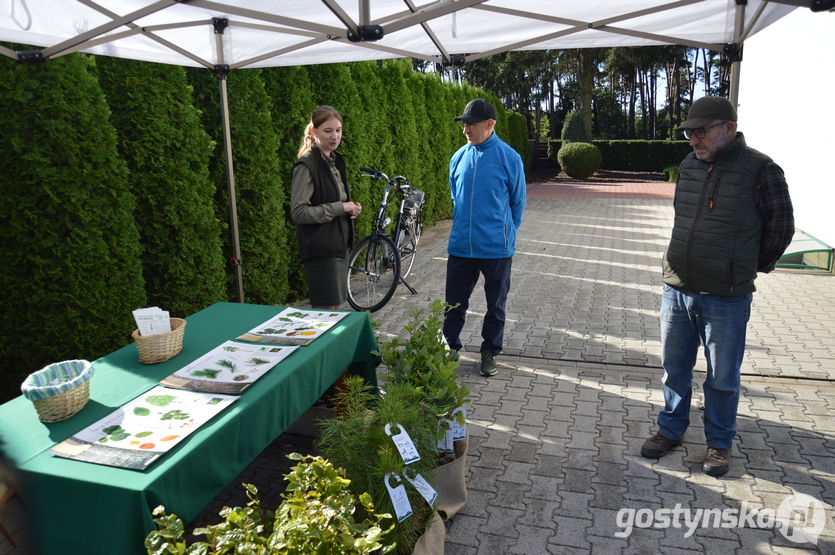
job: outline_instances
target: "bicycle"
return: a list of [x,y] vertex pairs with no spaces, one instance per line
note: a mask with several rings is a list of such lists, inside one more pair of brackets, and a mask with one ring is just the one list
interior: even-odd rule
[[[411,187],[410,182],[403,176],[389,177],[378,170],[362,167],[363,176],[386,182],[375,225],[371,234],[360,241],[349,257],[347,300],[354,310],[376,312],[392,298],[398,282],[402,282],[412,294],[418,293],[405,280],[413,268],[421,233],[421,215],[425,193]],[[385,215],[390,204],[389,195],[393,188],[400,193],[401,200],[392,238],[386,231],[392,220]]]

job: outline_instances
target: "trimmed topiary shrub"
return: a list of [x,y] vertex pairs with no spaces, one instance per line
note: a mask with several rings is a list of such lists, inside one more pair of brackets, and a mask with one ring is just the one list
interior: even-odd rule
[[581,112],[577,111],[570,111],[565,119],[561,133],[561,137],[563,144],[575,142],[588,143],[592,143],[592,137],[588,134],[584,124]]
[[602,157],[599,149],[593,144],[577,142],[566,144],[558,151],[558,160],[563,172],[573,179],[581,180],[585,180],[596,172],[602,162]]
[[666,178],[668,182],[677,182],[679,167],[678,165],[673,165],[664,168],[664,173]]

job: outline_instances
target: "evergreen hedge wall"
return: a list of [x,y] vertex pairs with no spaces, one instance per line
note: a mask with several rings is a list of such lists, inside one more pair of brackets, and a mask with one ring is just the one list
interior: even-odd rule
[[[599,148],[603,159],[601,169],[611,170],[655,172],[663,172],[666,167],[673,165],[677,166],[692,149],[688,141],[680,140],[675,141],[647,140],[593,140],[591,143]],[[548,156],[552,163],[558,167],[557,155],[562,145],[562,140],[551,140],[548,144]]]
[[139,238],[133,216],[136,198],[130,189],[127,168],[117,149],[117,135],[109,120],[108,108],[95,74],[94,58],[72,54],[39,66],[25,66],[8,60],[0,64],[0,113],[5,126],[0,136],[0,223],[0,288],[4,296],[0,311],[0,402],[21,394],[20,385],[28,374],[52,362],[77,358],[95,359],[127,343],[133,325],[131,311],[145,304]]
[[[73,54],[35,66],[24,66],[4,57],[0,61],[0,111],[6,127],[0,138],[2,208],[0,279],[6,298],[0,313],[0,403],[18,395],[25,376],[52,362],[74,358],[94,359],[130,343],[133,309],[155,304],[177,316],[187,316],[219,300],[236,301],[235,270],[226,262],[232,255],[226,171],[218,80],[208,69],[190,69]],[[250,303],[288,304],[307,296],[303,271],[297,257],[295,231],[289,219],[290,171],[311,111],[320,104],[331,104],[343,113],[345,129],[343,147],[354,197],[367,208],[356,223],[358,239],[370,232],[383,184],[360,175],[359,166],[372,166],[392,176],[401,174],[426,193],[425,226],[452,214],[447,172],[450,156],[466,142],[454,118],[472,98],[485,97],[498,109],[497,133],[527,158],[527,143],[497,98],[478,89],[442,82],[438,76],[412,73],[408,60],[232,71],[227,80],[245,300]]]
[[128,166],[130,189],[138,202],[134,218],[139,231],[142,250],[141,260],[148,304],[163,307],[176,317],[187,316],[213,303],[227,299],[225,288],[224,256],[221,247],[221,224],[209,199],[213,198],[214,186],[209,177],[208,162],[215,145],[204,129],[192,99],[192,93],[181,67],[104,57],[96,58],[102,87],[112,112],[111,120],[119,137],[119,150]]

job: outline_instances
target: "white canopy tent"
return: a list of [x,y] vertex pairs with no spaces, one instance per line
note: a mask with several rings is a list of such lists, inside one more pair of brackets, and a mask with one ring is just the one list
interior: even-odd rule
[[[721,51],[734,59],[745,40],[802,5],[817,11],[833,8],[835,0],[438,0],[419,3],[411,0],[0,0],[0,41],[39,46],[39,50],[16,52],[0,45],[0,54],[27,63],[38,63],[76,51],[177,65],[210,68],[219,75],[223,112],[234,257],[240,260],[232,162],[224,75],[233,69],[342,62],[407,57],[448,64],[458,64],[504,51],[677,44]],[[732,81],[731,99],[737,101],[738,79]],[[238,265],[239,302],[244,302],[240,270]]]

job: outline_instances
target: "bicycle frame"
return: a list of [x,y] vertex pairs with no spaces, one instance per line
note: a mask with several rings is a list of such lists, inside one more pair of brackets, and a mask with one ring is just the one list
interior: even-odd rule
[[[407,259],[408,265],[405,275],[411,270],[420,234],[415,232],[415,224],[408,220],[410,214],[406,209],[414,210],[414,217],[419,219],[419,212],[422,205],[423,193],[412,189],[408,180],[402,176],[391,178],[379,171],[363,167],[364,176],[386,181],[374,226],[370,235],[361,240],[350,255],[348,281],[348,300],[354,309],[375,311],[385,305],[392,296],[398,282],[402,282],[413,295],[417,293],[404,278],[404,274],[401,270],[401,262]],[[385,215],[392,201],[390,195],[393,189],[397,189],[402,197],[393,232],[389,234],[387,229],[392,220]],[[353,291],[360,292],[359,296],[355,298]]]

